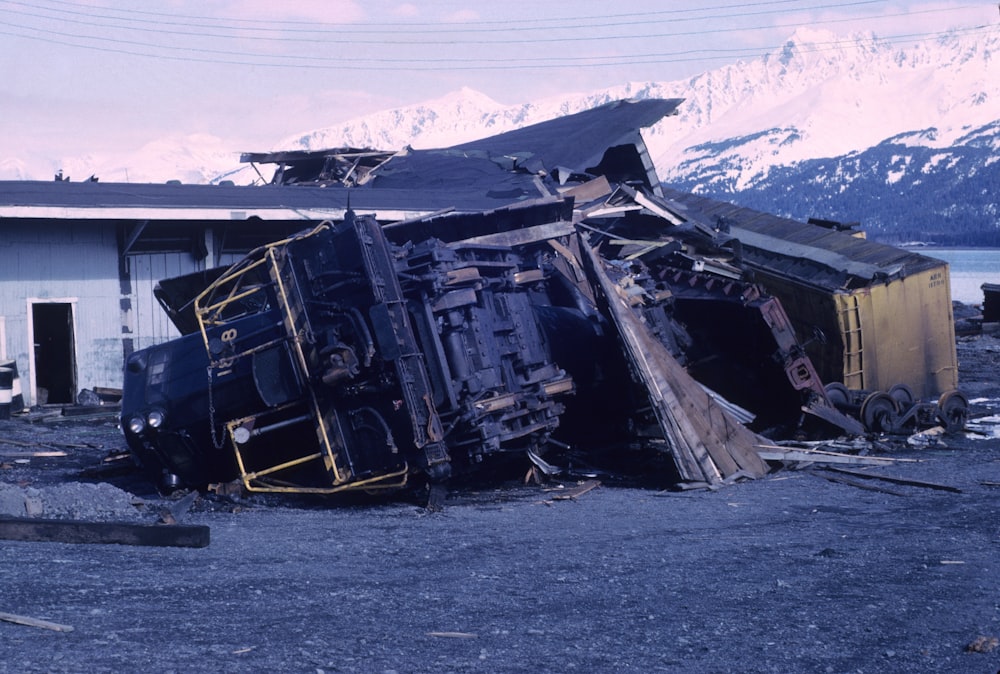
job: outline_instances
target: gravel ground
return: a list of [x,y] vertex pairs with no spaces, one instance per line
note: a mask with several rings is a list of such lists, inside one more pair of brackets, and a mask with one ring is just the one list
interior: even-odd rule
[[[765,479],[710,491],[675,492],[608,483],[573,500],[553,500],[561,492],[515,484],[453,491],[439,514],[405,502],[334,508],[267,497],[235,501],[217,497],[201,498],[182,522],[210,526],[212,543],[201,550],[0,541],[0,611],[72,626],[63,632],[0,621],[0,672],[620,672],[1000,672],[1000,433],[1000,340],[986,336],[959,341],[962,388],[973,401],[974,433],[925,446],[893,442],[890,457],[910,460],[867,472],[933,482],[961,492],[857,479],[892,493],[822,479],[822,471],[782,469]],[[78,517],[153,522],[166,502],[135,476],[101,460],[125,447],[112,422],[46,423],[0,422],[0,451],[66,451],[66,456],[28,458],[0,454],[0,513],[24,507],[43,517]]]

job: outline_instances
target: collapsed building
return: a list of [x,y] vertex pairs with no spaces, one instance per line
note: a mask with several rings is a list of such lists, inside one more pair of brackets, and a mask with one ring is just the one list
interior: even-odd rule
[[346,205],[341,214],[258,248],[234,264],[160,281],[155,293],[182,337],[131,353],[125,365],[122,423],[130,448],[152,478],[166,485],[195,487],[237,479],[247,490],[328,494],[398,488],[482,470],[513,459],[550,469],[555,459],[584,461],[648,449],[669,455],[679,480],[713,483],[768,471],[756,449],[774,439],[893,432],[928,424],[961,427],[967,407],[958,386],[947,264],[817,225],[799,223],[666,189],[660,184],[640,130],[675,112],[680,100],[620,101],[574,115],[446,149],[385,152],[363,148],[244,155],[245,162],[276,164],[273,183],[259,191],[324,190]]

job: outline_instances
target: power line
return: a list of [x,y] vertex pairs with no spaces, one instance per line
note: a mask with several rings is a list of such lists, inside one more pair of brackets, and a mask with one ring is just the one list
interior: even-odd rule
[[[770,29],[799,27],[797,23],[785,23],[766,26],[719,28],[611,36],[603,35],[532,38],[504,38],[497,40],[470,39],[420,40],[393,39],[392,44],[403,46],[457,46],[494,44],[499,46],[516,44],[531,45],[601,41],[609,39],[622,40],[656,39],[738,33]],[[330,38],[286,38],[216,34],[166,30],[162,28],[115,27],[114,28],[169,35],[181,35],[191,37],[211,37],[298,44],[316,43],[330,45]],[[111,41],[121,44],[130,44],[129,40],[110,38],[102,38],[16,24],[6,21],[1,22],[14,27],[79,39],[99,39],[103,42]],[[955,8],[925,10],[882,15],[873,20],[882,20],[901,17],[911,17],[918,14],[931,14],[955,11]],[[339,40],[337,46],[376,45],[386,47],[385,40],[348,38]],[[813,25],[853,22],[857,17],[827,19],[814,21]],[[28,12],[16,11],[12,13],[40,18],[50,18]],[[70,20],[70,23],[102,26],[93,22]],[[163,48],[172,48],[165,45],[149,45],[145,41],[138,44]],[[211,53],[212,49],[190,48],[195,51]],[[870,0],[863,0],[862,4],[868,4]],[[845,5],[830,5],[839,7]]]
[[[669,17],[673,20],[693,20],[674,18],[679,15],[730,9],[740,10],[736,16],[743,16],[749,7],[774,7],[804,2],[807,0],[769,0],[765,1],[725,4],[684,9],[675,9],[622,13],[603,13],[599,15],[544,18],[527,18],[495,20],[463,21],[456,29],[440,29],[440,22],[389,22],[378,20],[381,27],[408,29],[419,27],[435,27],[441,32],[465,32],[476,26],[483,26],[485,30],[492,30],[497,26],[511,26],[517,30],[531,29],[530,24],[544,24],[536,28],[545,29],[566,26],[585,21],[600,21],[603,26],[607,21],[633,17],[640,20],[630,24],[647,23],[656,17]],[[104,10],[129,15],[121,17],[104,16],[111,19],[129,21],[143,21],[132,17],[139,15],[157,17],[155,23],[162,23],[162,18],[246,24],[266,24],[269,28],[254,29],[282,31],[286,28],[270,28],[274,26],[301,26],[318,27],[335,26],[341,29],[345,25],[351,25],[353,30],[357,25],[341,22],[300,21],[193,15],[138,10],[130,8],[125,11],[105,6]],[[76,11],[45,8],[49,11],[79,14],[90,16],[102,16],[79,10],[92,8],[64,0],[42,0],[47,3],[77,8]],[[866,4],[885,4],[886,0],[867,0],[819,7],[809,6],[776,9],[769,13],[792,10],[805,11],[819,8]],[[9,2],[37,9],[43,9],[37,3]],[[727,18],[733,15],[711,18]]]
[[[304,55],[281,55],[270,57],[289,60],[295,62],[284,62],[224,59],[183,55],[159,54],[105,46],[108,42],[140,46],[149,46],[139,42],[102,40],[102,45],[85,45],[54,38],[47,38],[0,30],[0,34],[102,52],[176,61],[239,66],[341,70],[402,71],[450,71],[548,69],[617,67],[625,65],[657,65],[695,61],[731,59],[743,56],[753,58],[779,49],[784,45],[746,49],[702,49],[612,56],[507,58],[450,59],[418,58],[325,57]],[[905,44],[962,33],[967,34],[992,30],[995,26],[983,25],[970,28],[943,32],[909,34],[879,39],[887,44]],[[166,46],[159,47],[184,52],[203,53],[236,58],[259,56],[249,53]],[[814,44],[802,49],[806,53],[829,51],[856,44],[850,40]],[[53,31],[39,31],[66,37],[80,37],[70,34],[63,34]],[[19,28],[38,29],[14,25]]]
[[[557,42],[596,41],[608,39],[640,39],[652,37],[674,37],[685,33],[663,33],[654,35],[610,34],[540,38],[511,37],[504,35],[504,31],[513,32],[517,35],[532,31],[550,31],[557,30],[578,32],[582,29],[606,30],[631,26],[740,18],[773,15],[787,10],[766,10],[749,12],[744,9],[736,14],[707,15],[666,20],[651,20],[647,17],[640,20],[618,22],[605,20],[597,25],[527,26],[511,21],[506,29],[457,27],[399,31],[387,31],[381,28],[342,27],[335,30],[323,29],[242,28],[229,26],[210,26],[173,21],[157,21],[60,10],[42,9],[86,18],[55,17],[38,13],[39,7],[34,4],[15,0],[3,0],[3,4],[27,7],[34,11],[12,9],[7,12],[21,16],[110,29],[203,38],[235,39],[254,41],[301,43],[327,43],[331,36],[338,36],[343,44],[368,44],[383,45],[388,38],[395,44],[416,45],[467,44],[528,44],[536,42]],[[854,2],[822,4],[796,8],[797,11],[811,11],[877,4],[882,4],[886,0],[855,0]],[[399,36],[428,35],[466,35],[475,33],[499,34],[498,39],[488,40],[480,38],[432,40]],[[125,25],[109,24],[90,19],[105,19],[134,23],[140,25]],[[164,27],[173,26],[203,29],[196,32]],[[247,30],[257,33],[280,33],[280,36],[247,34]],[[369,39],[358,38],[359,34],[382,37]],[[204,32],[218,30],[233,32]],[[302,37],[311,34],[319,37]]]

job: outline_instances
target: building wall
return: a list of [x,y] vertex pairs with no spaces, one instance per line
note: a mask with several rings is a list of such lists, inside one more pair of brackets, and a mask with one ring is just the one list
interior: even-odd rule
[[153,290],[159,280],[205,269],[204,261],[195,260],[189,253],[152,253],[128,256],[129,273],[131,281],[133,315],[131,320],[133,333],[133,349],[138,350],[176,338],[180,335],[154,297]]
[[[119,224],[110,221],[24,220],[4,220],[0,242],[0,358],[15,359],[26,404],[74,402],[80,390],[98,387],[121,388],[124,357],[127,349],[141,349],[179,336],[153,295],[153,287],[160,279],[205,269],[206,259],[228,264],[241,257],[234,253],[198,259],[189,252],[160,252],[129,255],[122,266],[119,254],[120,239]],[[53,325],[56,332],[65,331],[73,338],[71,360],[54,368],[59,371],[76,369],[70,392],[47,399],[37,389],[54,375],[44,366],[54,361],[46,354],[46,340],[52,338]],[[58,319],[64,310],[72,324],[63,329],[62,322],[51,319],[53,309]]]
[[[197,259],[187,252],[151,253],[129,255],[127,259],[131,290],[130,303],[132,315],[124,320],[131,327],[133,349],[138,350],[179,337],[180,334],[154,296],[153,289],[160,280],[203,270],[212,257]],[[218,256],[218,265],[229,265],[241,259],[243,255],[226,253]]]
[[97,386],[117,387],[121,385],[122,344],[119,295],[116,228],[109,224],[9,220],[4,222],[0,239],[0,311],[5,327],[7,357],[16,361],[26,403],[38,404],[35,387],[36,356],[43,352],[45,340],[51,337],[33,314],[33,305],[60,305],[67,308],[71,317],[72,350],[76,368],[75,389]]

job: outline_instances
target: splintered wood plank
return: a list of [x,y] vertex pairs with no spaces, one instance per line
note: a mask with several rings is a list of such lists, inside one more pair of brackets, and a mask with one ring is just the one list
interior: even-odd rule
[[880,465],[888,465],[907,460],[890,457],[861,456],[816,450],[800,449],[790,449],[762,444],[758,452],[759,456],[768,461],[847,464],[875,466]]
[[949,485],[921,480],[867,472],[836,467],[827,467],[823,470],[831,471],[864,478],[889,482],[902,485],[919,487],[956,493],[962,493],[962,489]]
[[552,496],[552,500],[574,500],[601,485],[600,480],[588,480],[574,487],[556,494]]
[[[658,349],[656,354],[659,365],[666,372],[678,406],[673,409],[675,415],[680,415],[689,422],[693,436],[709,455],[723,478],[742,470],[733,453],[738,447],[740,432],[728,426],[728,414],[701,388],[669,353],[665,347],[657,340]],[[745,430],[743,426],[734,421],[735,426]]]
[[30,617],[13,614],[12,613],[0,612],[0,620],[17,624],[56,631],[65,632],[73,631],[74,627],[70,626]]
[[209,545],[210,534],[209,527],[200,525],[148,525],[123,523],[0,517],[0,539],[33,542],[55,542],[79,544],[116,544],[140,546],[179,547],[205,547]]
[[767,473],[767,466],[755,450],[762,440],[737,421],[694,380],[659,340],[655,339],[617,291],[616,286],[606,273],[602,261],[595,251],[580,242],[588,256],[589,266],[607,302],[612,319],[626,347],[626,354],[645,387],[681,477],[686,480],[714,483],[736,473],[759,477]]

